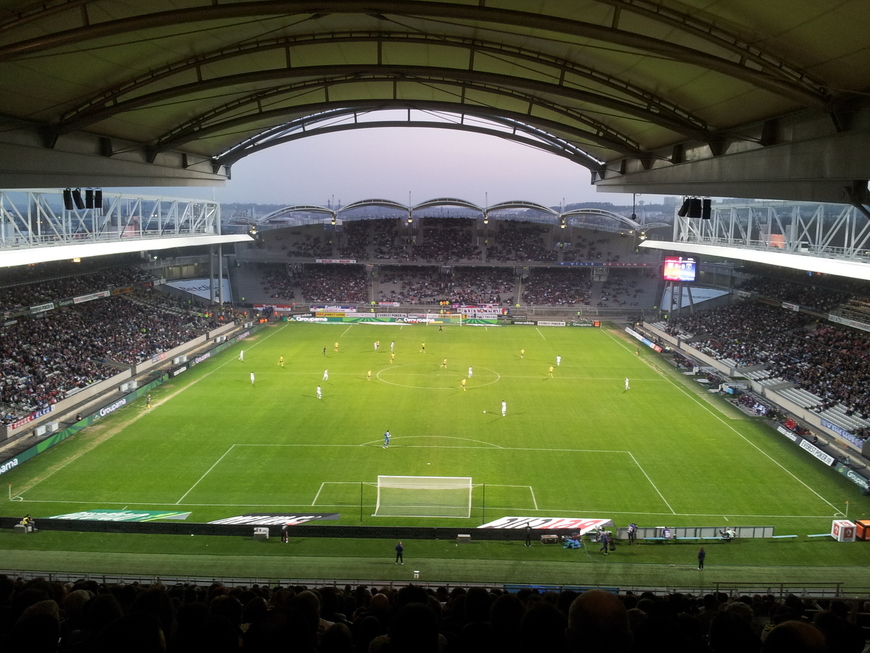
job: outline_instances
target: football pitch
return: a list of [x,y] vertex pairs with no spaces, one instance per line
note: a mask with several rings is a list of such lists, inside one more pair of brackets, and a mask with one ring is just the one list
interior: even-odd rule
[[[630,343],[607,329],[452,327],[341,325],[280,324],[265,330],[219,358],[199,365],[155,392],[151,410],[136,405],[79,437],[81,451],[56,466],[50,451],[7,476],[22,507],[41,516],[87,509],[124,507],[191,512],[191,521],[207,521],[249,512],[304,511],[341,514],[341,523],[428,525],[432,520],[375,516],[378,476],[471,477],[473,486],[468,516],[438,519],[436,525],[475,525],[504,516],[583,517],[610,518],[618,525],[673,526],[775,525],[779,530],[825,532],[833,516],[843,516],[847,500],[862,501],[853,486],[792,447],[758,421],[723,409],[724,403],[654,365]],[[114,432],[89,448],[86,441],[100,439],[100,431]],[[392,435],[388,449],[382,446],[387,429]]]
[[[31,514],[38,519],[86,510],[131,509],[190,513],[189,522],[206,522],[252,513],[338,513],[340,518],[323,524],[475,527],[506,516],[610,518],[618,525],[681,527],[774,526],[777,534],[798,535],[788,540],[740,540],[717,551],[713,559],[732,566],[728,579],[747,563],[762,566],[765,578],[790,579],[802,565],[829,565],[812,577],[831,578],[831,565],[840,570],[867,566],[870,547],[805,536],[829,532],[834,517],[866,518],[868,502],[858,487],[806,454],[759,419],[748,416],[677,371],[658,354],[640,350],[617,329],[516,327],[335,325],[277,323],[154,389],[150,410],[143,401],[122,409],[3,476],[11,486],[3,502],[3,515]],[[36,538],[0,535],[9,563],[24,569],[56,567],[129,569],[136,564],[166,569],[226,569],[250,576],[265,572],[259,562],[290,550],[236,538],[90,534],[43,532]],[[581,558],[558,547],[539,547],[529,554],[506,543],[482,543],[465,548],[442,542],[419,543],[413,551],[453,578],[539,580],[577,574],[576,562],[599,563],[587,547]],[[378,476],[470,477],[471,496],[462,517],[435,517],[425,510],[406,511],[404,516],[377,516]],[[376,541],[303,540],[293,552],[313,577],[364,578],[373,573],[367,563],[380,559],[385,545]],[[657,564],[666,571],[651,582],[671,584],[674,562],[691,564],[694,553],[684,547],[622,547],[610,560],[645,576]],[[599,568],[604,582],[613,582],[613,566]],[[519,567],[530,554],[537,566]],[[276,558],[265,570],[284,569]]]

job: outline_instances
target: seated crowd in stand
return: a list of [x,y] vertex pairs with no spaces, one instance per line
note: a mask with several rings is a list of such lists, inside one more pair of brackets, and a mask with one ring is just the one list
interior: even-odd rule
[[5,650],[35,653],[106,653],[120,651],[184,653],[246,651],[261,653],[287,650],[307,653],[519,653],[604,651],[626,653],[666,650],[673,653],[792,653],[796,651],[862,653],[868,605],[857,613],[844,601],[763,595],[729,597],[724,594],[614,594],[597,588],[586,592],[521,589],[515,593],[481,587],[427,588],[409,585],[399,589],[356,587],[241,587],[182,585],[169,586],[107,585],[89,579],[65,584],[38,579],[25,582],[0,575],[0,644]]
[[260,236],[261,248],[295,258],[338,258],[359,260],[385,260],[414,263],[454,264],[464,262],[475,263],[485,259],[493,263],[555,263],[561,257],[566,262],[617,263],[646,260],[647,252],[635,252],[633,238],[577,226],[563,232],[555,225],[517,220],[492,220],[486,228],[476,218],[420,217],[410,226],[401,218],[348,219],[334,229],[329,225],[319,224],[263,230]]
[[511,221],[500,221],[497,225],[497,231],[494,239],[490,239],[487,248],[487,259],[500,262],[523,261],[536,261],[541,262],[556,261],[558,257],[557,251],[546,247],[544,237],[550,230],[549,226],[540,224]]
[[[646,271],[641,274],[630,274],[641,271],[611,270],[607,280],[603,284],[599,301],[595,305],[599,307],[619,307],[649,305],[649,301],[644,297],[645,287],[652,288],[654,293],[657,289],[659,276],[657,272]],[[625,271],[629,274],[619,274]]]
[[582,304],[590,305],[591,297],[591,279],[589,270],[570,269],[533,268],[524,283],[523,303],[527,304],[550,305],[565,305],[572,306]]
[[452,304],[494,304],[509,305],[513,304],[514,282],[512,270],[508,268],[455,267],[449,274],[442,274],[439,268],[419,266],[390,266],[382,268],[377,300],[383,302],[399,302],[403,304],[435,304],[444,300]]
[[[154,291],[136,290],[130,293],[57,308],[42,317],[22,318],[0,330],[0,423],[9,424],[32,412],[53,404],[89,385],[118,374],[119,369],[111,364],[133,365],[187,342],[219,324],[210,316],[192,312],[177,299]],[[114,286],[128,285],[137,276],[120,267],[118,277],[105,270],[96,277],[88,275],[97,286],[80,286],[65,280],[62,285],[49,281],[49,288],[88,293]],[[28,286],[28,292],[48,292],[35,283]]]
[[369,303],[369,285],[363,267],[357,265],[333,266],[322,264],[312,264],[306,266],[299,278],[303,301],[310,302],[348,303]]
[[62,299],[83,295],[113,287],[122,287],[142,284],[152,279],[150,274],[132,266],[122,266],[109,268],[72,276],[60,276],[53,279],[33,280],[23,281],[21,272],[16,268],[13,276],[5,287],[0,287],[0,313],[42,304]]
[[719,359],[729,359],[739,366],[764,365],[772,374],[811,392],[822,399],[821,404],[812,408],[822,411],[840,403],[864,418],[870,417],[870,333],[824,322],[805,314],[757,302],[746,302],[674,319],[666,329],[673,335],[679,335]]
[[412,257],[418,261],[447,263],[463,260],[479,260],[481,252],[472,242],[474,233],[474,220],[467,218],[425,218],[420,221],[419,234],[417,241],[412,250]]
[[261,283],[264,292],[271,298],[282,300],[291,300],[295,299],[295,295],[294,286],[297,282],[297,277],[300,273],[300,266],[294,265],[289,270],[285,268],[278,269],[274,268],[266,268],[263,275]]
[[[368,304],[370,294],[376,302],[394,302],[406,305],[434,305],[446,300],[449,304],[494,304],[511,307],[516,303],[517,280],[512,267],[451,266],[448,272],[436,266],[393,265],[380,267],[380,275],[368,279],[363,265],[295,264],[289,270],[282,266],[264,267],[258,282],[265,296],[261,299],[294,300],[297,296],[295,287],[301,288],[302,302],[325,302],[349,304]],[[523,303],[555,306],[650,307],[657,294],[658,275],[637,269],[613,269],[603,286],[599,301],[593,295],[589,268],[533,268],[524,283]]]

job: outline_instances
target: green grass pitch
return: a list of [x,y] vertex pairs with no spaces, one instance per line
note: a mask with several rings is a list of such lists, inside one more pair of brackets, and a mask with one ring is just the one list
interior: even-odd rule
[[[156,390],[150,411],[141,403],[124,409],[4,476],[16,501],[3,500],[3,514],[31,513],[39,518],[99,507],[191,511],[190,521],[203,522],[251,512],[340,512],[344,524],[474,526],[505,516],[570,516],[612,518],[617,525],[674,526],[774,525],[780,534],[826,533],[835,515],[863,518],[869,505],[856,486],[803,453],[757,419],[749,418],[676,372],[651,351],[640,352],[617,331],[605,328],[463,327],[336,325],[281,323],[268,328],[219,357],[197,366]],[[374,517],[377,475],[472,477],[474,485],[469,518]],[[759,553],[767,564],[804,564],[805,543]],[[842,544],[824,559],[843,565],[868,563],[868,546]],[[383,449],[383,432],[393,433],[389,449]],[[391,341],[395,341],[395,361],[390,363]]]

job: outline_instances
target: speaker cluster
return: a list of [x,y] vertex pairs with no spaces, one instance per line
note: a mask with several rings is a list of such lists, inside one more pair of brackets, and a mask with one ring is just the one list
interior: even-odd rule
[[710,219],[711,215],[711,198],[704,198],[691,197],[685,198],[677,213],[679,217],[699,218],[704,219]]
[[72,189],[68,189],[63,190],[63,202],[65,210],[70,210],[77,209],[81,210],[88,209],[102,209],[102,189],[85,189],[83,192],[81,188]]

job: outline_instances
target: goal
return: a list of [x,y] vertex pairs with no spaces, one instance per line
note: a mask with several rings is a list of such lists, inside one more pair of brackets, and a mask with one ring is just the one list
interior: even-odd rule
[[455,325],[462,326],[464,322],[463,315],[462,313],[426,313],[425,322],[426,326],[445,325]]
[[469,518],[471,513],[472,487],[472,478],[468,477],[398,476],[378,476],[377,505],[373,516],[403,517],[442,517]]

